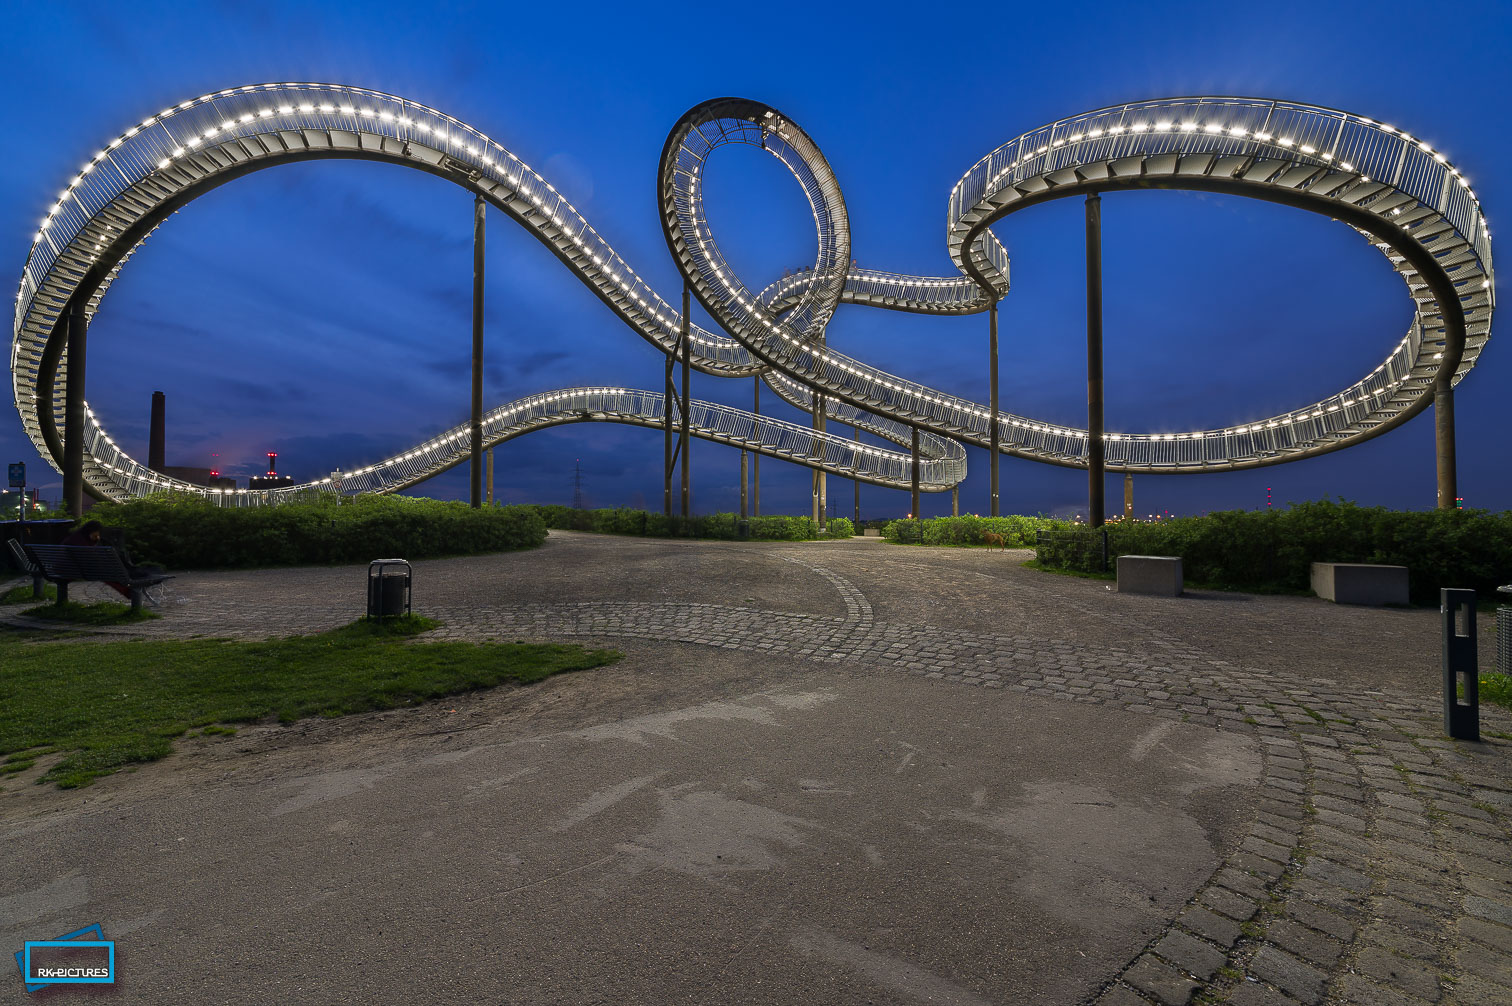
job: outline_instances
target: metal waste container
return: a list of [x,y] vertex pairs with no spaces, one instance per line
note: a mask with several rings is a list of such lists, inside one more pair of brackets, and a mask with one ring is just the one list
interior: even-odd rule
[[369,619],[390,617],[411,613],[412,567],[405,559],[380,559],[371,562],[368,570],[367,593],[367,615]]

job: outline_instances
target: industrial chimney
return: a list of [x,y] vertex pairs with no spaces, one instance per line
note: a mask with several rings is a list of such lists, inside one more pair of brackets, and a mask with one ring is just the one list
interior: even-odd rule
[[166,468],[165,454],[165,394],[157,390],[152,395],[148,467],[160,473]]

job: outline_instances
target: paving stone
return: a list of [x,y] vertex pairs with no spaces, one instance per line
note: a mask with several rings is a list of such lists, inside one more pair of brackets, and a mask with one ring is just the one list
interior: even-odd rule
[[1266,896],[1266,885],[1262,879],[1232,868],[1225,868],[1217,872],[1214,876],[1214,881],[1235,892],[1246,896],[1257,902]]
[[1212,910],[1241,922],[1249,920],[1256,912],[1257,906],[1255,901],[1217,886],[1209,886],[1199,896],[1199,901]]
[[1296,1006],[1298,1001],[1256,981],[1244,981],[1234,988],[1227,999],[1228,1006]]
[[1512,1001],[1512,990],[1505,985],[1487,982],[1470,975],[1460,975],[1454,983],[1452,989],[1446,989],[1445,1006],[1505,1006]]
[[[1369,927],[1361,933],[1361,941],[1395,952],[1405,957],[1436,966],[1444,964],[1443,953],[1435,946],[1416,935],[1410,935],[1407,931],[1388,924],[1380,924]],[[1419,935],[1427,936],[1431,934],[1424,932]]]
[[1134,988],[1156,999],[1164,1006],[1184,1006],[1200,985],[1148,953],[1141,956],[1136,963],[1123,974],[1122,980]]
[[1276,947],[1267,944],[1263,946],[1249,965],[1248,973],[1275,986],[1305,1004],[1315,1004],[1321,1002],[1328,975],[1317,968]]
[[[1466,943],[1459,950],[1456,956],[1456,964],[1459,969],[1483,980],[1498,982],[1507,985],[1512,985],[1512,956],[1471,943]],[[1507,1001],[1512,1004],[1512,997]]]
[[1322,880],[1361,894],[1368,892],[1371,886],[1371,881],[1369,877],[1357,871],[1320,857],[1313,857],[1308,860],[1302,871],[1304,875]]
[[1265,941],[1271,942],[1304,960],[1315,964],[1324,969],[1333,968],[1345,946],[1340,942],[1289,919],[1282,919],[1269,925],[1265,932]]
[[1139,995],[1127,986],[1122,984],[1115,984],[1105,991],[1096,1001],[1097,1006],[1150,1006],[1149,1000]]
[[1246,837],[1242,843],[1241,848],[1258,855],[1285,864],[1290,860],[1292,849],[1290,844],[1279,844],[1252,835]]
[[1388,922],[1397,929],[1421,936],[1430,937],[1440,929],[1441,921],[1437,916],[1416,906],[1388,897],[1383,897],[1372,902],[1371,913],[1376,918]]
[[1347,974],[1340,977],[1334,984],[1331,991],[1333,996],[1344,1006],[1424,1006],[1423,1001],[1378,984],[1358,974]]
[[1185,910],[1176,920],[1182,926],[1225,947],[1231,947],[1241,934],[1239,923],[1198,905],[1194,905]]
[[1174,928],[1154,946],[1154,952],[1187,973],[1205,981],[1210,980],[1217,970],[1226,963],[1227,954],[1207,943]]
[[1239,852],[1230,857],[1228,861],[1231,866],[1242,871],[1254,874],[1268,882],[1273,882],[1277,880],[1285,873],[1287,866],[1269,859],[1265,859],[1247,852]]
[[1393,989],[1432,1002],[1437,1002],[1442,996],[1435,971],[1422,963],[1408,960],[1381,948],[1369,947],[1358,953],[1353,968],[1361,974]]
[[1464,936],[1477,941],[1504,953],[1512,954],[1512,928],[1471,917],[1460,918],[1458,925],[1460,933]]
[[1289,898],[1286,903],[1286,911],[1293,918],[1310,927],[1347,943],[1353,939],[1356,932],[1356,926],[1343,916],[1320,906],[1306,902],[1300,898]]

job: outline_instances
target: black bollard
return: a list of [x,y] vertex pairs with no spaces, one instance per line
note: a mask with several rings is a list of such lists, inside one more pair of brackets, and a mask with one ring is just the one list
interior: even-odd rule
[[[1444,724],[1446,732],[1451,738],[1479,741],[1479,718],[1475,594],[1474,590],[1441,588],[1441,609],[1443,644]],[[1457,696],[1457,686],[1463,686],[1463,699]],[[1461,620],[1465,630],[1459,629]]]

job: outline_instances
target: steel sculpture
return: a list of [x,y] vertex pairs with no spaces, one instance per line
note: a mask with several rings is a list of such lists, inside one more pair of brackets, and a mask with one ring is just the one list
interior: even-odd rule
[[[413,485],[516,435],[564,422],[609,421],[656,427],[684,419],[688,434],[875,484],[943,492],[965,478],[964,443],[1051,464],[1088,467],[1088,433],[976,403],[873,368],[823,345],[824,327],[840,302],[929,314],[991,313],[1008,288],[1008,256],[989,228],[1007,214],[1055,198],[1131,188],[1195,188],[1280,202],[1337,217],[1371,239],[1403,277],[1417,309],[1407,333],[1366,377],[1322,402],[1238,426],[1179,434],[1107,433],[1100,438],[1107,470],[1150,473],[1238,470],[1323,454],[1380,435],[1436,402],[1440,416],[1440,493],[1452,474],[1452,388],[1473,365],[1488,337],[1494,300],[1489,232],[1469,181],[1439,151],[1391,126],[1349,113],[1293,103],[1245,98],[1175,98],[1116,106],[1061,120],[1008,141],[974,165],[950,192],[946,247],[961,276],[921,277],[852,268],[848,219],[838,181],[815,143],[793,122],[767,105],[735,97],[704,102],[682,116],[667,139],[658,169],[658,201],[666,241],[689,289],[728,335],[694,326],[623,260],[560,192],[503,146],[451,116],[393,95],[343,85],[282,83],[237,87],[192,99],[149,117],[106,145],[70,180],[36,231],[17,295],[11,361],[14,399],[24,427],[43,457],[97,496],[119,499],[167,489],[211,495],[233,505],[263,503],[310,488],[387,492]],[[827,417],[920,450],[916,476],[913,455],[722,406],[692,401],[674,417],[660,394],[627,389],[571,388],[510,403],[481,417],[481,445],[467,425],[370,466],[275,492],[205,489],[154,472],[121,451],[83,401],[85,332],[110,284],[134,251],[170,214],[211,189],[261,168],[321,157],[377,160],[418,168],[462,185],[530,231],[627,324],[665,355],[682,348],[692,368],[719,377],[758,377],[791,404],[810,412],[817,396]],[[703,212],[702,179],[715,149],[733,141],[761,146],[787,166],[810,199],[820,249],[814,267],[755,292],[728,267]]]

